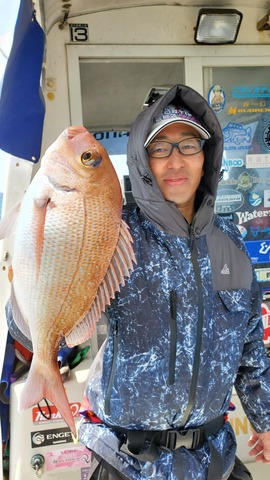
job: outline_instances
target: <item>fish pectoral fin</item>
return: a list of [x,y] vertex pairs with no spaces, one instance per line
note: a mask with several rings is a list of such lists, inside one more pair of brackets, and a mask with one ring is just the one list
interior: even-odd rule
[[22,314],[18,305],[14,290],[13,285],[11,285],[11,289],[10,304],[14,321],[19,330],[22,334],[27,339],[31,340],[31,335],[29,327]]
[[90,309],[84,317],[70,333],[65,338],[67,345],[70,347],[83,343],[91,337],[99,320],[101,315],[105,310],[106,305],[109,305],[111,300],[115,297],[115,293],[125,284],[125,277],[129,277],[134,268],[133,265],[136,261],[132,246],[132,238],[129,231],[129,228],[125,222],[121,219],[121,224],[118,242],[106,273],[103,280],[99,286],[94,300]]
[[4,215],[0,222],[0,240],[7,237],[11,236],[15,232],[17,221],[18,216],[20,209],[21,203],[18,203],[8,212]]
[[34,199],[34,207],[36,223],[35,236],[35,250],[36,264],[37,278],[39,277],[41,261],[44,244],[44,234],[46,218],[47,211],[47,207],[50,201],[50,198],[47,194],[46,196],[44,191],[44,195]]

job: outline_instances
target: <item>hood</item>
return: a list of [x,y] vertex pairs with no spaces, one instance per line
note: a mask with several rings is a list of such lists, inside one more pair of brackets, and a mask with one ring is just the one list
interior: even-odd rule
[[187,108],[197,117],[201,124],[211,134],[211,138],[205,142],[204,151],[205,158],[204,165],[204,174],[198,192],[199,203],[197,207],[197,211],[193,222],[195,234],[200,235],[205,232],[213,220],[214,210],[214,203],[216,196],[220,170],[222,162],[223,148],[223,136],[220,124],[215,114],[204,98],[197,92],[191,88],[184,85],[176,85],[152,105],[140,113],[133,123],[128,143],[127,160],[133,195],[137,204],[146,217],[158,228],[168,233],[178,235],[188,235],[188,226],[187,222],[174,203],[165,200],[149,166],[147,153],[144,147],[144,143],[152,128],[153,123],[165,106],[171,103],[176,103]]

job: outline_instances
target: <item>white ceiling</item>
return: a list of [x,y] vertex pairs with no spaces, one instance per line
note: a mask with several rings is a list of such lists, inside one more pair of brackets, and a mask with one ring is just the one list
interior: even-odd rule
[[165,0],[82,0],[39,0],[39,3],[43,22],[46,33],[48,33],[55,23],[62,22],[67,13],[69,19],[74,17],[91,13],[140,6],[163,5],[172,5],[200,7],[216,7],[239,8],[243,6],[247,7],[252,6],[263,9],[267,12],[270,7],[268,0],[235,0],[224,2],[224,0],[195,0],[191,2],[190,0],[173,1]]

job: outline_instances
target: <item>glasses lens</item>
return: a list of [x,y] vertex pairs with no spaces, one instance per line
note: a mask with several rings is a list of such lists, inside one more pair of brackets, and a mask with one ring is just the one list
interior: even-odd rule
[[200,152],[203,146],[204,142],[204,140],[199,138],[194,137],[192,138],[186,139],[180,142],[179,143],[179,149],[182,154],[188,155],[192,155]]
[[147,152],[151,157],[160,158],[168,156],[171,154],[172,146],[172,144],[168,142],[163,142],[159,141],[161,142],[152,142],[147,148]]

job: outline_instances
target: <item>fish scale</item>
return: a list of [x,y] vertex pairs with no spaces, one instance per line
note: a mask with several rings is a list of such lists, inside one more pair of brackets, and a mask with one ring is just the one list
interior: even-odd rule
[[122,194],[118,178],[106,151],[84,127],[68,127],[45,153],[39,170],[32,181],[21,203],[2,219],[0,226],[0,239],[14,232],[13,276],[11,290],[11,306],[15,323],[24,335],[33,342],[33,361],[19,401],[19,410],[25,410],[45,398],[55,404],[75,436],[75,425],[57,363],[57,356],[60,340],[65,336],[67,345],[72,346],[82,343],[91,337],[101,313],[132,272],[135,259],[132,247],[132,239],[127,226],[122,219]]

